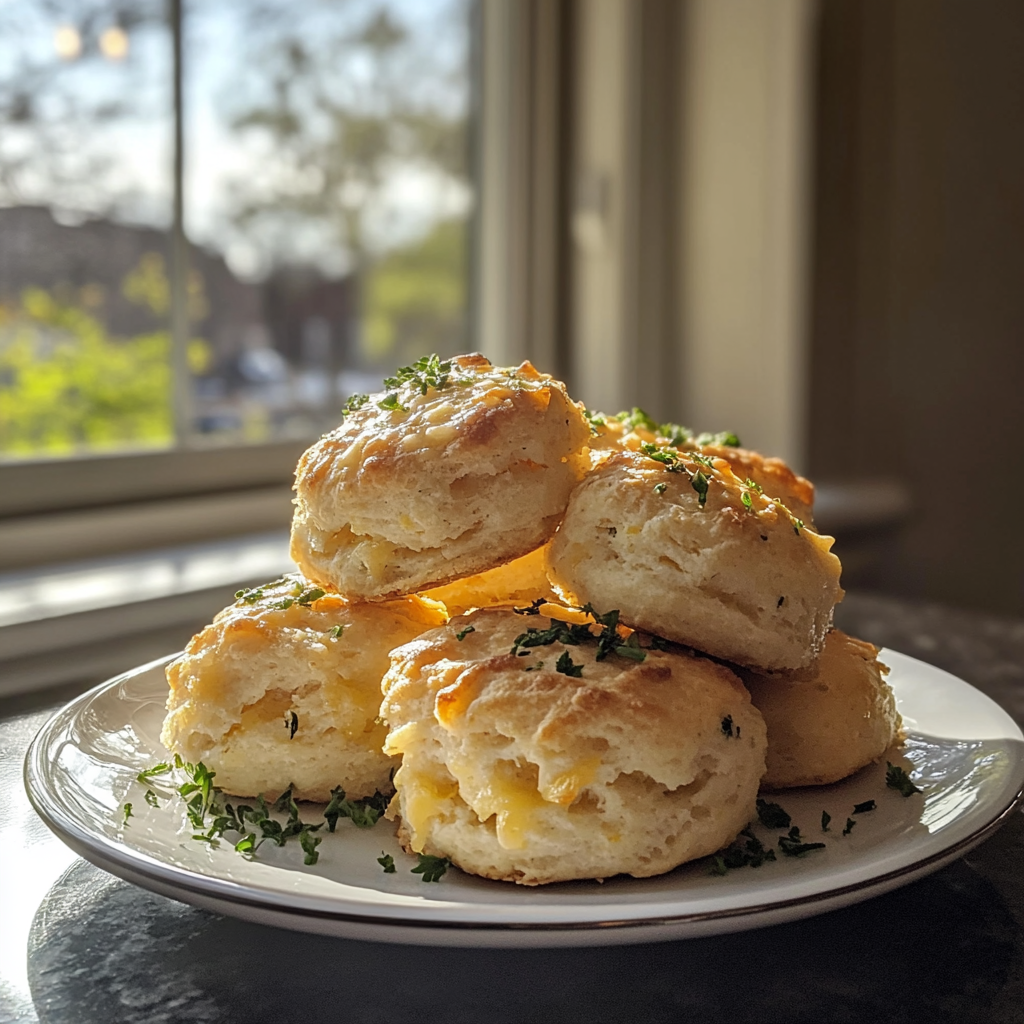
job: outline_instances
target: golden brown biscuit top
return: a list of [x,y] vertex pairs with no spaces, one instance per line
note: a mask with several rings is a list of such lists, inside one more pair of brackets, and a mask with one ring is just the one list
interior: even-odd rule
[[525,406],[544,411],[557,391],[572,409],[563,383],[537,371],[528,361],[511,368],[495,367],[482,355],[470,354],[443,361],[434,356],[424,358],[385,381],[386,392],[350,399],[343,423],[316,443],[300,459],[296,474],[296,490],[318,486],[330,470],[372,472],[375,467],[389,467],[394,460],[446,447],[450,452],[469,455],[492,444],[501,434],[503,421]]
[[728,432],[712,433],[695,433],[687,428],[671,423],[659,424],[639,408],[613,416],[597,413],[589,416],[593,434],[589,447],[596,453],[615,453],[623,450],[640,451],[645,444],[674,448],[680,451],[695,452],[714,458],[724,459],[741,480],[752,479],[769,495],[785,503],[798,517],[811,521],[816,490],[811,482],[793,471],[782,459],[764,456],[758,452],[741,447],[738,437]]
[[[616,612],[601,617],[600,624],[572,609],[546,604],[539,609],[548,614],[524,615],[505,609],[483,609],[459,617],[392,652],[392,669],[385,678],[383,714],[398,731],[409,718],[409,708],[424,698],[424,685],[433,695],[433,718],[447,730],[473,729],[473,719],[480,714],[504,735],[522,735],[524,728],[538,743],[559,742],[568,734],[598,736],[607,728],[616,730],[627,721],[643,728],[645,743],[675,745],[681,715],[694,723],[705,717],[717,729],[726,715],[749,703],[749,694],[732,671],[685,648],[618,626]],[[390,746],[401,747],[401,737],[395,735]]]
[[418,597],[401,598],[379,605],[352,604],[337,594],[323,590],[296,572],[257,587],[238,591],[235,602],[218,613],[211,624],[192,638],[185,650],[186,655],[198,655],[217,644],[222,637],[238,642],[249,636],[257,644],[269,641],[273,636],[288,632],[301,631],[320,638],[323,643],[336,639],[352,624],[374,632],[388,632],[394,629],[398,620],[421,624],[424,630],[438,626],[447,616],[439,603]]
[[832,538],[819,534],[777,498],[771,498],[755,480],[738,478],[727,459],[700,452],[691,452],[645,443],[639,452],[625,451],[612,456],[594,470],[584,484],[610,477],[620,477],[622,487],[649,490],[651,498],[644,505],[650,511],[654,497],[666,502],[666,512],[673,504],[692,514],[703,514],[752,532],[789,527],[809,543],[827,552],[834,542]]

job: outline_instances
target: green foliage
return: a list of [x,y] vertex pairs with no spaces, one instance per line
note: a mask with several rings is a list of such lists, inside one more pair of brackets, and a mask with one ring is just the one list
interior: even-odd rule
[[386,254],[363,272],[363,343],[365,356],[370,360],[409,361],[412,355],[425,351],[451,351],[454,341],[462,337],[466,295],[466,227],[462,221],[439,222],[422,240]]
[[19,456],[69,454],[82,449],[106,449],[129,445],[166,445],[172,441],[170,338],[168,331],[158,331],[123,340],[111,338],[95,315],[42,289],[26,289],[17,305],[0,306],[0,454]]

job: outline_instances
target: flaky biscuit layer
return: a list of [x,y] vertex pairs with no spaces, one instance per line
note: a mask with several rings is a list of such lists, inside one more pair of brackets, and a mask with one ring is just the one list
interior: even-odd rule
[[[391,727],[385,750],[402,756],[392,808],[401,818],[399,834],[408,850],[448,857],[465,872],[530,885],[627,873],[639,877],[660,873],[725,846],[750,819],[763,767],[766,730],[738,678],[727,668],[679,649],[646,649],[646,637],[628,655],[610,652],[600,661],[598,641],[541,643],[509,653],[530,627],[542,641],[557,624],[545,615],[527,616],[493,608],[464,615],[393,652],[381,713]],[[544,611],[571,619],[572,612],[545,607]]]
[[732,662],[769,669],[803,667],[816,658],[831,622],[834,605],[842,598],[839,561],[830,551],[834,539],[817,534],[780,504],[738,478],[725,460],[660,448],[654,458],[629,451],[614,455],[598,467],[574,490],[561,528],[549,547],[549,576],[567,602],[600,604],[620,608],[624,622]]
[[191,640],[183,655],[166,667],[169,685],[168,710],[161,738],[167,748],[192,764],[201,761],[216,772],[216,785],[231,794],[274,797],[294,782],[296,799],[327,801],[333,788],[341,784],[351,798],[359,798],[390,789],[390,774],[397,761],[381,752],[386,731],[377,721],[381,678],[388,667],[390,651],[445,620],[441,607],[415,597],[381,604],[349,604],[335,594],[326,594],[298,576],[291,576],[246,593]]
[[493,367],[482,355],[453,358],[445,380],[436,387],[407,382],[387,394],[374,395],[347,416],[340,427],[314,444],[301,458],[296,473],[296,504],[292,532],[292,556],[307,576],[353,599],[374,600],[421,591],[499,566],[534,550],[548,540],[561,520],[570,491],[584,471],[589,428],[580,409],[569,399],[563,384],[537,372],[528,362],[515,369]]

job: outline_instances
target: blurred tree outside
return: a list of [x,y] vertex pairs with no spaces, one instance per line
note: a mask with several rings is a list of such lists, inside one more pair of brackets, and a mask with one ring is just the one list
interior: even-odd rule
[[[226,84],[216,103],[228,148],[244,154],[243,169],[211,183],[218,200],[190,221],[190,233],[227,257],[237,277],[255,286],[282,266],[310,266],[335,279],[351,277],[358,283],[358,348],[345,354],[377,372],[429,351],[454,352],[465,345],[466,227],[469,193],[466,164],[468,0],[312,0],[299,6],[284,0],[229,0],[215,7],[185,2],[186,89],[212,89],[214,83],[198,75],[196,34],[208,18],[232,45],[216,49]],[[92,219],[166,229],[170,212],[170,47],[164,0],[17,0],[0,5],[0,207],[50,209],[61,224],[80,225]],[[39,255],[39,275],[0,292],[0,456],[73,454],[84,450],[172,443],[169,315],[171,291],[162,254],[148,251],[121,281],[119,296],[146,311],[153,328],[111,329],[104,290],[116,291],[117,273],[100,283],[84,262],[70,278],[47,276],[45,252]],[[221,299],[193,272],[187,285],[190,323],[198,326]],[[188,356],[194,373],[218,371],[224,353],[201,339],[192,340]],[[110,32],[120,33],[124,50],[113,52]],[[248,245],[248,267],[231,253]]]
[[[103,288],[90,283],[78,290],[26,288],[17,303],[0,304],[0,454],[10,456],[63,455],[135,445],[159,447],[168,445],[174,440],[171,401],[171,338],[166,327],[129,338],[111,337],[102,321]],[[162,255],[147,252],[122,282],[124,296],[149,310],[157,324],[166,317],[169,288]],[[196,337],[189,344],[189,362],[194,372],[201,373],[210,364],[209,344]],[[200,281],[193,280],[189,295],[197,312],[205,303]]]
[[[370,365],[390,365],[426,351],[453,352],[464,345],[466,289],[465,212],[468,202],[467,155],[467,54],[451,24],[469,26],[465,0],[433,5],[435,26],[411,23],[412,4],[352,2],[307,5],[302,11],[278,0],[244,4],[245,68],[258,69],[259,82],[233,91],[226,110],[233,131],[265,158],[252,164],[259,172],[231,180],[230,228],[277,263],[313,261],[356,276],[361,298],[361,354]],[[401,208],[402,189],[418,188],[422,197],[415,224]]]

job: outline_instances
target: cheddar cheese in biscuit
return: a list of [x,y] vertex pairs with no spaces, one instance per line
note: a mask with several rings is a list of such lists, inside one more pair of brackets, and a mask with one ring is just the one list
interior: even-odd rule
[[461,614],[473,609],[500,606],[528,605],[538,598],[554,602],[558,601],[546,573],[547,548],[539,548],[529,554],[498,567],[425,592],[421,596],[442,602],[450,615]]
[[730,661],[765,669],[799,668],[815,660],[830,624],[834,605],[841,599],[839,560],[829,551],[834,540],[816,533],[758,487],[739,480],[725,460],[648,445],[643,453],[624,452],[614,455],[588,475],[574,491],[562,525],[549,550],[549,576],[566,601],[578,605],[586,602],[619,608],[626,623]]
[[763,786],[774,789],[834,783],[879,758],[898,738],[902,724],[892,691],[884,679],[889,669],[879,661],[877,648],[834,629],[828,634],[820,659],[810,668],[794,672],[763,674],[747,671],[742,674],[754,702],[766,720],[768,732],[767,770]]
[[378,721],[381,677],[389,666],[389,651],[445,620],[441,606],[415,597],[382,604],[350,604],[294,575],[243,593],[190,642],[184,654],[166,668],[170,691],[162,739],[167,748],[189,762],[203,762],[216,773],[216,784],[230,794],[275,796],[294,782],[296,799],[327,801],[333,788],[340,784],[352,799],[390,790],[390,774],[396,762],[381,751],[386,730]]
[[[655,648],[634,632],[628,639],[608,615],[600,626],[492,609],[461,616],[393,652],[381,713],[391,727],[385,751],[402,756],[391,813],[400,816],[399,836],[407,850],[446,857],[468,873],[530,885],[626,874],[642,877],[658,874],[727,845],[750,820],[763,767],[766,730],[738,678],[723,666],[680,649]],[[572,611],[544,609],[571,620]]]
[[292,533],[292,556],[308,577],[353,599],[377,600],[424,590],[496,567],[535,550],[548,540],[560,522],[570,491],[584,471],[589,428],[580,409],[569,399],[563,384],[537,372],[528,362],[514,369],[493,367],[483,356],[461,356],[447,362],[426,358],[386,383],[390,391],[367,398],[349,412],[341,426],[317,442],[301,457],[296,474],[296,504]]

